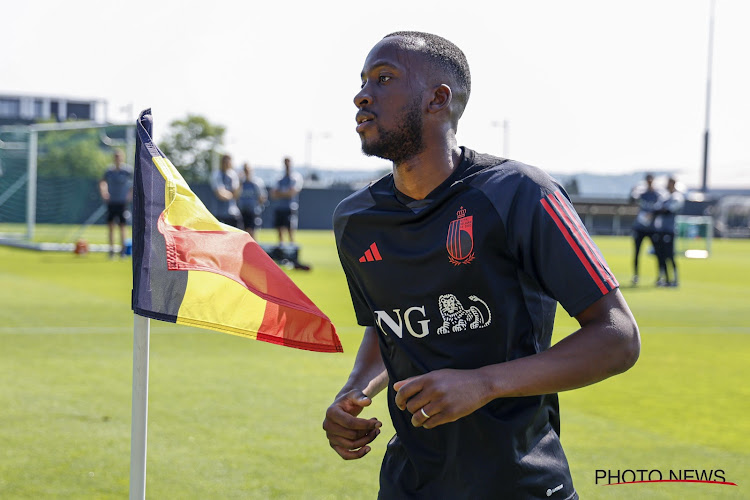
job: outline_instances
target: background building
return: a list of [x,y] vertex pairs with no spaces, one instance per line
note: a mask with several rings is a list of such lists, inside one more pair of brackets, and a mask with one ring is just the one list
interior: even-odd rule
[[100,100],[37,95],[25,95],[0,93],[0,125],[17,125],[29,124],[38,122],[80,120],[86,120],[99,122],[104,121],[106,113],[106,103]]

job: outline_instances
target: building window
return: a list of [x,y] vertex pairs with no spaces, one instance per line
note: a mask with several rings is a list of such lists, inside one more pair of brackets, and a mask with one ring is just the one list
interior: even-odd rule
[[34,109],[33,107],[34,118],[43,118],[43,101],[39,99],[35,99],[34,102]]
[[13,118],[18,118],[20,114],[20,99],[14,99],[0,98],[0,117]]
[[67,102],[67,119],[86,120],[90,120],[92,117],[91,106],[89,103],[71,102]]

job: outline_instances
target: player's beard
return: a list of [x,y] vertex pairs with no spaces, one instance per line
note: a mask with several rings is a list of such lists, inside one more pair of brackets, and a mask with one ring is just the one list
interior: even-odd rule
[[378,157],[389,160],[395,163],[399,163],[409,159],[424,151],[423,130],[423,121],[421,111],[421,99],[417,99],[406,109],[401,123],[396,130],[385,130],[378,126],[378,140],[368,142],[362,137],[362,150],[365,155]]

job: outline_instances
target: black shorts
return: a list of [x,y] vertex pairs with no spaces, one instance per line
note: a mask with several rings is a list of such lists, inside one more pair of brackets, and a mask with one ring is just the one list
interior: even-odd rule
[[120,224],[126,224],[126,203],[109,203],[107,206],[107,212],[106,221],[107,223],[116,222]]
[[290,228],[296,228],[296,211],[289,208],[280,208],[275,210],[274,217],[274,227],[277,228],[283,227]]
[[245,229],[256,229],[262,226],[262,219],[260,210],[247,209],[241,209],[241,213]]
[[661,232],[663,233],[658,233],[662,256],[666,258],[674,258],[675,254],[675,238],[673,233]]

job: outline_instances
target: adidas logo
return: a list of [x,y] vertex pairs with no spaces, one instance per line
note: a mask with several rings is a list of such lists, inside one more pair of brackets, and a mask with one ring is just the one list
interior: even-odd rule
[[363,256],[359,258],[359,262],[366,262],[379,261],[383,260],[377,247],[376,243],[373,243],[368,250],[366,250]]

